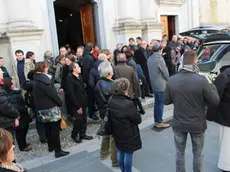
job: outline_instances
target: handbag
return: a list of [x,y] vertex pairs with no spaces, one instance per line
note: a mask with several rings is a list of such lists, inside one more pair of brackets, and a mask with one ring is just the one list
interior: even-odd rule
[[60,120],[61,120],[61,112],[59,107],[55,106],[55,107],[48,109],[43,110],[39,110],[37,116],[38,116],[38,120],[41,122],[47,123],[48,122],[56,122]]
[[105,116],[101,123],[100,127],[97,132],[97,135],[102,136],[111,135],[111,129],[112,131],[111,127],[112,129],[111,125],[112,127],[111,120],[109,112],[109,109],[107,109]]
[[62,116],[61,119],[60,127],[62,131],[63,130],[67,128],[67,123],[65,119],[64,120],[64,116]]

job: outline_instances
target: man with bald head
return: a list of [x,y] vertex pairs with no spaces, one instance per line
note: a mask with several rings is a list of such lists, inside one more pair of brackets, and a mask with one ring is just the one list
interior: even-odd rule
[[148,70],[147,61],[150,56],[150,52],[149,51],[147,42],[144,40],[142,40],[141,45],[141,47],[135,51],[134,56],[136,63],[140,65],[141,66],[147,81],[145,89],[145,95],[141,96],[143,97],[144,96],[148,97],[152,97],[152,95],[150,95],[151,87],[149,76]]

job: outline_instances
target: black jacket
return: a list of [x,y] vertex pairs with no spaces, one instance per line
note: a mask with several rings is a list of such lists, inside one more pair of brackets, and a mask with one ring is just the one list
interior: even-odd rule
[[230,87],[230,68],[227,68],[218,76],[214,82],[214,85],[216,85],[218,93],[220,98],[220,102],[218,106],[209,106],[207,115],[207,119],[211,121],[214,121],[224,126],[230,127]]
[[94,62],[92,54],[90,52],[86,52],[85,50],[83,60],[83,65],[82,74],[83,80],[86,85],[88,85],[89,77],[90,70],[93,68],[94,64]]
[[65,82],[66,84],[66,79],[68,75],[70,72],[70,67],[66,65],[64,67],[63,65],[62,73],[61,86],[61,88],[65,90],[66,91],[65,85],[66,87]]
[[18,127],[23,128],[28,125],[31,121],[30,117],[29,116],[27,108],[26,109],[25,104],[20,90],[13,90],[9,89],[11,90],[6,90],[6,91],[8,95],[8,99],[11,104],[18,110],[20,114],[20,118],[19,125]]
[[140,149],[141,149],[142,145],[138,124],[140,124],[142,120],[140,114],[137,109],[137,107],[134,101],[128,97],[123,95],[113,95],[110,99],[108,104],[109,112],[109,113],[111,120],[112,125],[111,130],[113,136],[115,140],[116,147],[121,151],[131,153]]
[[165,105],[174,104],[173,121],[172,125],[173,129],[184,132],[196,133],[200,133],[204,132],[207,128],[206,119],[206,107],[208,104],[213,105],[218,105],[219,101],[219,97],[215,85],[210,85],[208,81],[205,77],[193,72],[182,70],[177,74],[169,78],[169,79],[166,85],[165,92],[165,97],[164,99]]
[[0,128],[2,128],[6,129],[14,127],[14,125],[15,119],[19,117],[20,115],[16,108],[9,102],[7,93],[6,92],[1,86],[0,88]]
[[102,119],[104,119],[107,109],[108,105],[108,101],[112,93],[112,86],[113,80],[105,79],[107,78],[103,78],[96,84],[95,89],[95,95],[96,103],[98,107],[101,120]]
[[166,65],[168,69],[169,74],[171,77],[174,73],[175,75],[175,71],[173,71],[172,59],[171,54],[171,50],[173,50],[169,47],[171,46],[167,46],[163,49],[162,53],[162,57],[164,58]]
[[41,110],[50,109],[57,106],[62,106],[62,102],[59,97],[58,94],[55,89],[53,83],[49,77],[47,75],[39,73],[35,73],[34,76],[34,87],[33,92],[35,104],[36,110]]
[[[16,172],[12,170],[11,170],[1,167],[0,168],[0,172]],[[28,172],[28,170],[24,169],[24,172]]]
[[77,77],[71,73],[70,72],[66,80],[66,93],[68,98],[67,103],[69,103],[70,107],[77,110],[81,108],[86,108],[87,106],[87,94],[86,92],[84,83],[81,77],[82,76]]

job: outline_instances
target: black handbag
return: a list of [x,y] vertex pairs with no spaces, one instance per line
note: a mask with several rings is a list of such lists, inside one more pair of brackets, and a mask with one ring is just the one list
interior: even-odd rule
[[[100,128],[98,129],[97,134],[97,135],[102,136],[111,135],[111,117],[109,112],[109,108],[107,108],[104,119],[101,122]],[[98,86],[98,90],[100,94],[102,97],[103,101],[107,102],[107,101],[102,92],[100,85],[100,81],[99,80]],[[110,100],[110,98],[108,101],[109,104]]]

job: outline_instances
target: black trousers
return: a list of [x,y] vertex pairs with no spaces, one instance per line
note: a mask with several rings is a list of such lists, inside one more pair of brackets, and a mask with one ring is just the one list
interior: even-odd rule
[[96,110],[95,105],[95,104],[94,89],[93,89],[89,87],[87,88],[88,102],[88,113],[89,117],[92,117],[94,114]]
[[144,111],[142,104],[139,98],[135,98],[135,103],[136,101],[137,107],[140,109],[138,110]]
[[84,108],[83,113],[82,115],[81,113],[81,115],[76,112],[78,111],[74,112],[73,111],[74,118],[75,116],[74,120],[72,133],[72,137],[76,137],[78,134],[80,137],[84,137],[86,135],[87,125],[87,118],[86,111]]
[[48,143],[48,147],[53,149],[58,152],[59,151],[61,151],[60,136],[60,120],[56,122],[54,122],[44,123],[45,131]]
[[16,128],[16,138],[19,148],[20,152],[21,151],[27,147],[26,137],[28,132],[29,126],[29,125],[24,126],[26,127],[20,128],[21,127]]
[[36,128],[39,138],[40,141],[44,141],[47,140],[45,132],[44,123],[39,121],[39,119],[38,121],[36,117]]

